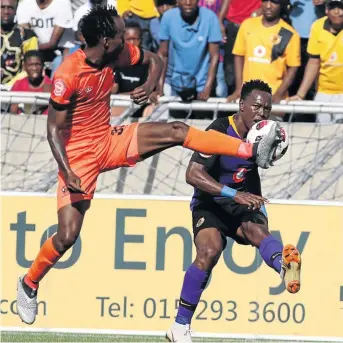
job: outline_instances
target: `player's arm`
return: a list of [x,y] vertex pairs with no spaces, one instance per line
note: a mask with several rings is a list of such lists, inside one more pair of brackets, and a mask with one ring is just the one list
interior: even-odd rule
[[48,108],[47,131],[47,138],[51,148],[54,157],[58,164],[60,170],[66,175],[71,172],[71,168],[69,164],[64,143],[61,135],[61,131],[65,125],[67,113],[67,109],[63,109],[63,106],[60,107],[55,103],[51,101]]
[[75,175],[71,168],[68,160],[64,143],[62,138],[61,131],[65,126],[67,114],[67,108],[60,106],[52,101],[50,101],[48,109],[47,132],[47,138],[54,157],[58,164],[60,170],[63,174],[66,185],[70,192],[81,193],[85,193],[81,188],[81,182],[80,178]]
[[[217,155],[208,156],[195,152],[192,156],[186,172],[186,182],[196,188],[202,191],[210,194],[214,196],[221,196],[234,199],[238,203],[247,205],[254,208],[260,208],[267,199],[260,196],[248,193],[239,192],[229,187],[218,182],[210,175],[209,171],[215,168],[220,168],[218,161],[219,156]],[[228,123],[227,118],[222,118],[214,121],[206,130],[214,130],[226,134]]]
[[62,130],[67,127],[67,121],[68,111],[71,103],[71,99],[79,87],[75,82],[75,78],[72,77],[70,69],[59,67],[54,75],[48,110],[47,129],[47,138],[54,157],[58,164],[59,169],[61,172],[66,185],[70,192],[79,193],[85,193],[81,188],[81,179],[73,172],[69,163],[62,134]]
[[202,191],[210,194],[214,196],[220,196],[230,198],[240,204],[249,206],[253,209],[259,208],[265,204],[268,200],[260,196],[250,193],[240,192],[234,189],[222,184],[218,183],[207,171],[206,167],[202,164],[192,161],[191,161],[188,166],[186,173],[186,182],[196,188]]

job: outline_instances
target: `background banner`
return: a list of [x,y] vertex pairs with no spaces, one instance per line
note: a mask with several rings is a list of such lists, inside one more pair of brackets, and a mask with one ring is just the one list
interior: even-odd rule
[[[169,327],[175,316],[184,273],[195,255],[191,230],[191,215],[188,201],[121,199],[96,198],[86,216],[81,236],[74,247],[63,258],[41,283],[39,294],[38,318],[32,327],[43,328],[65,328],[164,331]],[[343,337],[343,207],[290,204],[272,204],[267,206],[271,230],[282,242],[295,244],[302,253],[303,263],[302,284],[300,292],[294,295],[287,293],[279,276],[262,262],[257,250],[249,246],[240,246],[230,240],[214,272],[195,315],[192,326],[195,332],[243,334],[317,336],[330,337]],[[25,326],[16,314],[16,279],[27,270],[45,239],[57,230],[56,201],[54,197],[25,196],[1,196],[1,323],[2,327]]]

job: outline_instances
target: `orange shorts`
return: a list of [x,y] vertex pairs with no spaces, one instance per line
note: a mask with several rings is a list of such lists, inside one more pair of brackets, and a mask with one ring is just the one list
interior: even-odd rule
[[79,143],[71,143],[66,147],[68,160],[72,170],[81,180],[81,187],[87,194],[74,193],[70,193],[65,184],[60,170],[58,174],[58,186],[57,191],[58,209],[68,204],[77,202],[83,200],[89,200],[93,198],[96,188],[96,184],[99,174],[105,171],[115,169],[119,167],[130,167],[135,165],[140,159],[138,152],[137,131],[139,123],[135,123],[128,125],[110,127],[105,137],[100,141],[87,143],[83,141]]

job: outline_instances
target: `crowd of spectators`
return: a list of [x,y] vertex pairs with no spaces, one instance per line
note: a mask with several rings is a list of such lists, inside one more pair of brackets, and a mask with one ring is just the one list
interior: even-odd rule
[[[54,71],[66,56],[82,46],[82,37],[79,31],[79,24],[82,17],[93,5],[114,5],[126,23],[125,41],[155,52],[163,59],[165,67],[160,82],[153,95],[152,101],[162,95],[179,95],[185,101],[199,100],[205,101],[210,97],[226,97],[228,102],[238,101],[242,83],[247,80],[258,78],[269,83],[273,91],[273,102],[278,103],[282,100],[312,100],[324,102],[343,102],[343,0],[143,0],[88,0],[73,13],[70,0],[18,0],[1,0],[1,83],[14,91],[48,91]],[[120,94],[129,93],[136,87],[144,83],[147,77],[147,69],[141,66],[116,70],[112,92]],[[343,114],[320,114],[313,119],[323,123],[343,121]],[[149,105],[142,109],[138,115],[150,115],[154,105]],[[14,104],[10,111],[16,113],[26,112]],[[124,110],[116,107],[111,115],[119,115]],[[37,108],[34,113],[45,113],[47,109]]]

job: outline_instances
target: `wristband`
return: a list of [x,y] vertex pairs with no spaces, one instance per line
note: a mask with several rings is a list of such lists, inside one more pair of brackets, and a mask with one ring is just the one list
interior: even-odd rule
[[221,191],[221,196],[232,198],[234,198],[237,193],[237,190],[236,190],[225,185],[224,185]]

